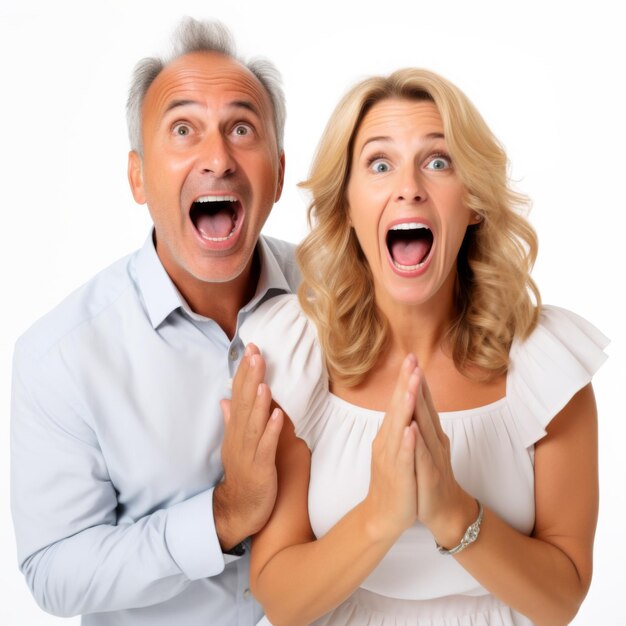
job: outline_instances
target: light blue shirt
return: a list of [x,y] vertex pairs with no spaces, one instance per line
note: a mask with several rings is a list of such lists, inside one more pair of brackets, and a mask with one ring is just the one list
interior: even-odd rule
[[58,616],[83,615],[83,626],[194,626],[255,624],[263,614],[248,590],[249,554],[237,558],[222,554],[214,524],[212,508],[213,489],[223,473],[220,455],[224,424],[218,400],[230,396],[229,384],[244,348],[237,332],[245,317],[268,297],[294,290],[299,279],[291,244],[263,237],[259,242],[261,273],[255,297],[239,312],[237,330],[232,342],[214,321],[192,313],[162,267],[150,237],[142,249],[103,271],[36,324],[17,343],[14,355],[11,428],[12,504],[20,567],[40,607]]

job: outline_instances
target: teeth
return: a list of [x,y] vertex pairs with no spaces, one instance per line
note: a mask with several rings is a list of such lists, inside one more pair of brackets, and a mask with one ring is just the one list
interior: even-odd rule
[[398,263],[394,260],[392,260],[393,263],[395,267],[403,271],[412,271],[420,268],[424,265],[426,261],[423,261],[423,262],[416,265],[408,266],[402,265]]
[[226,201],[231,202],[235,202],[238,200],[234,196],[230,195],[224,195],[220,196],[214,195],[209,196],[204,196],[196,199],[195,202],[199,203],[216,202],[224,202]]
[[225,241],[231,238],[236,229],[236,225],[234,225],[233,228],[229,234],[225,237],[210,237],[206,236],[202,233],[200,233],[201,236],[204,240],[212,242],[220,242]]
[[422,223],[414,222],[408,222],[406,223],[402,223],[396,224],[389,229],[392,230],[410,230],[425,229],[430,230],[429,227]]

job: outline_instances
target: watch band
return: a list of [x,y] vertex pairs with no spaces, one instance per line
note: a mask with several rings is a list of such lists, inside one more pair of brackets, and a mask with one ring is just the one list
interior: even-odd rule
[[475,541],[478,537],[480,530],[480,526],[483,519],[483,513],[484,515],[483,507],[479,500],[475,499],[479,507],[479,511],[477,519],[468,527],[459,544],[448,550],[435,542],[438,550],[441,554],[448,555],[453,555],[459,553]]
[[232,556],[242,556],[246,553],[246,549],[245,540],[234,546],[229,550],[223,553]]

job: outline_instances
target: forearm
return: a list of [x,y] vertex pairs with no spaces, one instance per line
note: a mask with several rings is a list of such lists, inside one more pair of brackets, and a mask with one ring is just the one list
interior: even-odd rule
[[392,546],[397,537],[383,532],[370,521],[366,502],[358,505],[345,516],[323,537],[311,542],[286,547],[272,557],[257,575],[251,576],[251,588],[274,626],[307,624],[325,614],[340,604],[354,591],[376,566]]
[[454,557],[473,576],[487,589],[506,604],[526,616],[539,626],[568,624],[575,615],[588,590],[588,578],[580,573],[565,552],[555,545],[545,540],[526,536],[512,528],[492,511],[486,509],[478,540]]
[[133,523],[115,525],[103,524],[91,527],[54,542],[23,559],[21,569],[38,604],[47,612],[60,616],[67,616],[142,607],[160,603],[179,594],[194,580],[218,574],[223,570],[224,562],[216,537],[211,539],[206,504],[210,505],[209,493],[205,493],[170,508],[158,511]]

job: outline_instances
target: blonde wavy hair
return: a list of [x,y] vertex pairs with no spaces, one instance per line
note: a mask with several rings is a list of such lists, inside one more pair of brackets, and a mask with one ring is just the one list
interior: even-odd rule
[[358,385],[376,364],[388,341],[388,323],[376,305],[371,271],[348,219],[346,195],[354,140],[364,115],[378,102],[391,98],[433,101],[442,119],[446,144],[458,176],[464,185],[466,206],[483,217],[478,225],[469,227],[458,255],[455,291],[455,315],[447,335],[449,349],[457,370],[472,378],[488,380],[506,372],[509,364],[509,351],[514,337],[526,338],[535,326],[541,301],[539,292],[530,274],[537,252],[537,235],[522,213],[529,205],[528,198],[510,189],[506,154],[472,103],[457,87],[435,73],[419,69],[402,69],[386,77],[372,77],[357,84],[342,99],[331,116],[317,150],[309,178],[299,185],[311,193],[308,217],[311,230],[296,253],[304,278],[298,293],[301,307],[316,325],[331,379],[348,386]]

